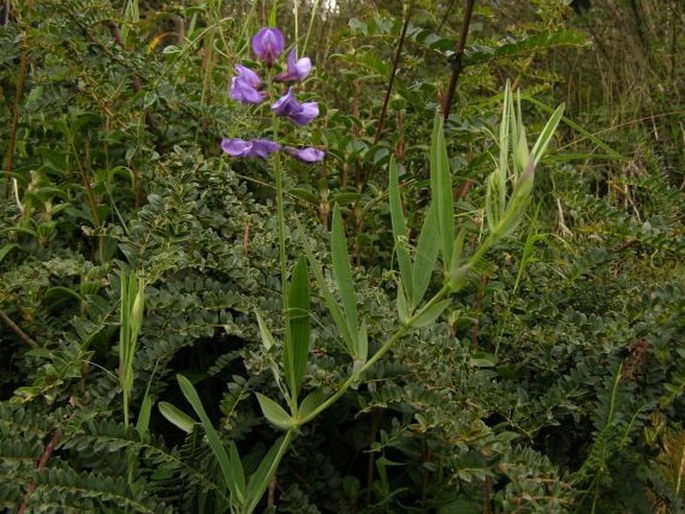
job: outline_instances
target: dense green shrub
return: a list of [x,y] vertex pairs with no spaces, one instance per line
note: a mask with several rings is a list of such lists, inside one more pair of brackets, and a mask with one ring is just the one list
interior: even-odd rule
[[[528,132],[537,138],[554,105],[565,99],[568,107],[549,157],[545,157],[525,220],[461,278],[458,290],[439,317],[399,337],[391,350],[345,390],[339,388],[398,331],[396,298],[403,293],[402,247],[414,251],[437,190],[431,180],[431,133],[435,112],[444,97],[460,27],[452,3],[340,2],[336,10],[316,2],[200,4],[91,0],[6,2],[1,35],[0,95],[2,175],[0,218],[0,507],[11,512],[225,512],[237,506],[224,464],[238,454],[247,477],[271,477],[261,467],[280,447],[287,450],[263,498],[256,492],[253,509],[283,512],[680,512],[684,507],[685,292],[682,175],[682,39],[676,2],[607,2],[577,14],[563,2],[504,0],[476,6],[454,108],[444,127],[452,196],[467,258],[495,231],[488,206],[501,138],[497,136],[506,79],[524,88],[521,105]],[[273,129],[267,108],[245,109],[228,98],[233,66],[250,59],[250,36],[272,16],[317,68],[302,88],[321,105],[318,121],[298,132]],[[286,274],[279,267],[279,221],[272,162],[231,159],[220,153],[220,138],[263,135],[325,148],[327,159],[313,167],[283,159]],[[314,405],[342,390],[339,400],[307,423],[283,433],[265,418],[264,397],[278,399],[294,382]],[[285,278],[311,292],[311,306],[293,297],[311,318],[306,369],[299,381],[288,374],[289,330],[299,321],[282,303]],[[365,321],[369,353],[353,361],[329,302]],[[122,277],[139,277],[144,307],[130,370],[125,364],[125,326],[136,323]],[[407,217],[408,235],[399,239],[388,173],[397,162],[399,202]],[[353,307],[341,287],[340,241],[349,242]],[[382,129],[379,119],[404,24],[407,29]],[[441,269],[425,282],[428,295],[441,294]],[[123,403],[122,380],[132,376],[131,403]],[[273,332],[273,345],[265,344],[265,327]]]

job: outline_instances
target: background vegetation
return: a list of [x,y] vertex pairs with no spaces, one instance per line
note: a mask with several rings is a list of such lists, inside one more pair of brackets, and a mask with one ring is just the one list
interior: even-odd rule
[[[12,512],[222,512],[231,507],[214,439],[176,374],[182,374],[197,392],[224,452],[239,452],[246,472],[253,473],[281,433],[263,417],[256,392],[275,399],[280,394],[271,369],[283,349],[263,347],[256,310],[279,340],[283,335],[278,233],[271,166],[263,161],[231,159],[219,150],[221,137],[261,136],[268,113],[248,111],[227,96],[234,65],[251,60],[250,37],[273,16],[290,41],[316,65],[301,94],[319,101],[321,114],[309,127],[285,137],[326,149],[326,160],[312,166],[284,159],[289,271],[302,251],[301,239],[326,264],[333,213],[339,207],[352,260],[357,306],[366,323],[372,352],[394,331],[397,260],[388,204],[388,163],[396,159],[412,241],[429,206],[429,151],[434,117],[447,92],[465,2],[379,1],[185,2],[83,0],[5,1],[0,30],[1,195],[0,216],[0,509]],[[427,512],[450,513],[540,512],[675,513],[685,510],[685,323],[684,208],[685,16],[678,0],[504,0],[476,2],[453,109],[444,126],[456,213],[467,248],[476,248],[484,231],[486,183],[499,150],[497,136],[505,82],[521,89],[523,118],[529,133],[537,136],[556,105],[566,102],[565,115],[540,169],[526,220],[482,260],[439,319],[405,337],[330,409],[303,427],[255,510],[282,512]],[[313,280],[311,346],[304,389],[335,390],[352,368]],[[399,66],[384,108],[395,59]]]

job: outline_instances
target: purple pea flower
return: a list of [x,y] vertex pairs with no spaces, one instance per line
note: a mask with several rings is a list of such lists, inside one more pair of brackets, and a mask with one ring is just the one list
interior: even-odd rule
[[257,57],[266,63],[268,67],[272,67],[280,55],[283,51],[285,44],[285,39],[281,31],[277,28],[267,27],[262,27],[252,39],[252,48]]
[[277,75],[274,80],[278,82],[283,82],[302,81],[308,76],[311,70],[312,66],[310,58],[304,57],[296,60],[296,49],[292,49],[289,54],[287,60],[287,71]]
[[326,152],[310,147],[300,149],[292,147],[285,147],[285,150],[291,155],[297,159],[303,162],[308,163],[312,163],[323,160]]
[[291,86],[286,94],[270,107],[278,115],[287,117],[296,124],[302,126],[306,124],[319,114],[318,104],[315,102],[298,103],[294,96],[293,89]]
[[241,65],[236,65],[235,68],[237,75],[232,78],[230,90],[230,97],[235,100],[247,104],[256,104],[261,103],[264,99],[267,93],[258,91],[263,85],[259,76],[253,70]]
[[281,144],[265,139],[257,139],[246,141],[239,138],[222,138],[221,148],[224,152],[234,157],[242,157],[267,159],[269,154],[281,149]]

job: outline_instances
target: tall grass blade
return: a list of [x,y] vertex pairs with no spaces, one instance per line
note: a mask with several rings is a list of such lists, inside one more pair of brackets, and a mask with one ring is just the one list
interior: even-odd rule
[[544,153],[560,122],[563,116],[565,105],[562,103],[554,112],[543,129],[534,145],[531,153],[536,165]]
[[441,244],[442,257],[445,270],[447,271],[450,264],[454,239],[453,198],[451,174],[444,136],[442,117],[436,112],[430,155],[430,165],[431,185],[433,200],[437,206],[437,212],[439,232],[439,237]]

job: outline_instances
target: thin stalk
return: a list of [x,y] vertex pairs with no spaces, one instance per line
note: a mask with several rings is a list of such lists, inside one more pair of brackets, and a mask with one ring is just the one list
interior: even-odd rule
[[392,70],[385,96],[374,140],[374,144],[377,144],[380,138],[387,112],[387,108],[389,101],[398,67],[401,54],[406,34],[410,20],[411,11],[413,4],[405,5],[404,19],[402,29],[393,60]]
[[293,0],[293,11],[294,21],[295,43],[297,46],[297,44],[299,40],[299,0]]
[[[285,222],[283,190],[283,177],[279,155],[277,153],[273,158],[274,166],[274,174],[276,189],[276,198],[278,222],[279,254],[279,263],[281,278],[281,291],[283,306],[283,317],[285,325],[286,335],[286,340],[290,340],[290,325],[288,322],[288,292],[286,251],[285,230]],[[295,391],[291,391],[290,403],[293,409],[297,409],[297,395]],[[277,124],[277,120],[273,123]]]
[[307,32],[301,55],[305,55],[314,21],[316,17],[320,3],[320,0],[314,0],[312,7],[311,15]]
[[462,60],[471,19],[475,0],[467,0],[466,8],[463,19],[460,37],[455,53],[452,57],[454,59],[453,64],[453,69],[452,74],[443,106],[443,120],[447,121],[451,109],[458,80],[463,68],[463,64]]

